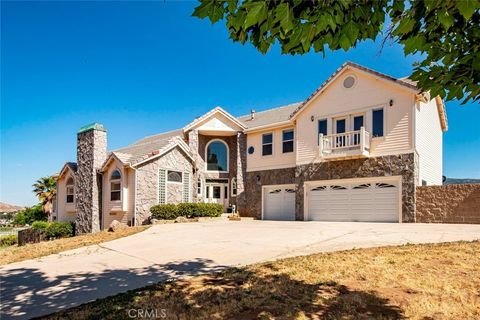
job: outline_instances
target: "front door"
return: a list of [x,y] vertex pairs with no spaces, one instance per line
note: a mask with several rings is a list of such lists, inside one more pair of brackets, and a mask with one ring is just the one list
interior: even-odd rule
[[226,210],[228,206],[229,195],[228,192],[228,184],[226,183],[207,183],[206,186],[206,202],[209,203],[213,203],[222,204]]

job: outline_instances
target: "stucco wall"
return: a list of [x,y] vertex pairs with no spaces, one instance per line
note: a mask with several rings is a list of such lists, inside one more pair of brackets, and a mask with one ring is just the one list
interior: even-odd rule
[[[67,173],[58,178],[57,185],[57,209],[56,207],[57,219],[59,221],[75,221],[76,216],[76,212],[75,207],[76,196],[74,196],[74,203],[66,203],[66,184],[67,180],[71,177],[75,180],[75,173],[71,169],[67,167]],[[75,181],[74,184],[75,187]]]
[[[138,167],[136,173],[136,214],[137,224],[142,224],[150,215],[150,208],[154,205],[158,204],[158,198],[159,186],[158,175],[159,169],[173,170],[190,173],[190,178],[192,175],[192,163],[186,154],[178,148],[175,148],[159,158],[153,160],[145,163]],[[175,200],[171,194],[173,191],[169,189],[169,185],[167,182],[167,202],[171,203]],[[177,198],[181,200],[182,194],[181,189]],[[193,189],[193,182],[191,181],[190,189]]]
[[433,186],[421,186],[417,187],[417,202],[416,206],[417,218],[417,222],[434,223],[457,223],[480,224],[480,184],[461,184],[457,185]]
[[[296,133],[294,130],[294,152],[283,153],[282,145],[283,139],[283,131],[289,129],[294,129],[293,125],[284,127],[272,129],[247,134],[247,148],[254,147],[254,154],[246,154],[247,160],[247,171],[255,171],[291,167],[295,167],[295,151]],[[267,133],[273,133],[273,154],[268,156],[262,156],[262,136]]]

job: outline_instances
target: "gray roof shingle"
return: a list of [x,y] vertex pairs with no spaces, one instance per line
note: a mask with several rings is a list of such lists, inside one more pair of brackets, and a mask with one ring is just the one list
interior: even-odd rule
[[130,145],[112,151],[122,162],[127,163],[132,163],[141,158],[149,154],[153,154],[164,147],[171,143],[173,139],[183,138],[183,130],[179,129],[179,130],[170,131],[168,132],[146,137]]
[[245,115],[237,118],[246,125],[248,129],[250,129],[269,125],[289,120],[291,113],[302,103],[300,102],[295,103],[255,113],[254,119],[251,120],[251,115]]

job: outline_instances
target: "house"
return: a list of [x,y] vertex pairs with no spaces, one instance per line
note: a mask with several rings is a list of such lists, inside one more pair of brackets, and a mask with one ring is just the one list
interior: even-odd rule
[[144,138],[123,148],[107,152],[107,136],[105,128],[100,123],[84,127],[78,132],[77,151],[77,163],[65,163],[59,175],[56,213],[58,220],[76,220],[80,233],[107,228],[114,219],[129,224],[141,224],[149,219],[150,207],[159,203],[206,202],[223,204],[226,211],[234,206],[241,216],[251,216],[259,219],[294,220],[416,222],[416,185],[442,185],[442,137],[447,128],[446,112],[442,99],[421,91],[407,78],[398,79],[347,61],[303,102],[237,117],[218,107],[191,122],[181,129]]

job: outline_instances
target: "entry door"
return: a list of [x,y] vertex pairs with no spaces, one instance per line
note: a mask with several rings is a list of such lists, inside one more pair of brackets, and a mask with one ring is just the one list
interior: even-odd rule
[[222,204],[226,210],[228,206],[228,184],[224,183],[213,183],[209,184],[206,184],[206,197],[207,203],[213,203]]

